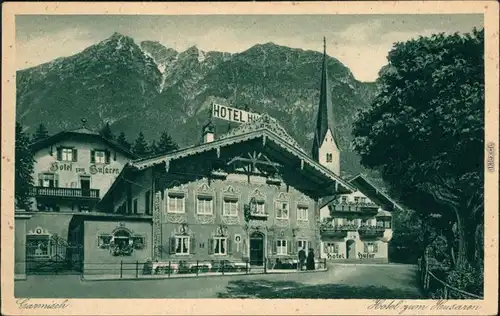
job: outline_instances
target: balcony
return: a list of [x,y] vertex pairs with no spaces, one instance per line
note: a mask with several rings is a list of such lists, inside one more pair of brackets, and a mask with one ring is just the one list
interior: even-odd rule
[[256,219],[267,220],[269,214],[264,212],[254,211],[252,213],[252,210],[249,214],[251,219]]
[[330,223],[324,223],[320,225],[320,232],[321,236],[328,237],[335,237],[342,238],[346,237],[348,232],[351,231],[355,231],[358,229],[358,225],[348,225],[350,224],[342,225],[333,225]]
[[361,226],[360,228],[359,226],[358,232],[361,238],[378,237],[383,237],[385,230],[385,228],[383,227],[371,226]]
[[67,188],[45,187],[33,187],[31,192],[34,197],[39,198],[48,198],[71,199],[80,199],[95,200],[99,200],[99,189],[89,189]]
[[371,214],[377,214],[379,208],[377,204],[372,203],[354,202],[341,202],[337,200],[333,202],[330,206],[330,212],[346,213],[350,213]]

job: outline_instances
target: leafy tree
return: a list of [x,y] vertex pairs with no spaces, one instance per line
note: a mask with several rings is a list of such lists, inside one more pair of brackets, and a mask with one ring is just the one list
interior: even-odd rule
[[47,130],[43,123],[40,123],[37,129],[33,135],[32,140],[34,142],[36,142],[44,139],[49,137],[48,131]]
[[21,209],[30,210],[31,206],[30,195],[30,190],[33,185],[33,178],[32,176],[34,168],[34,157],[29,145],[30,143],[29,137],[25,133],[21,124],[16,122],[15,139],[15,193],[16,207]]
[[157,153],[165,153],[179,149],[178,145],[174,142],[171,136],[165,131],[161,134],[157,147]]
[[105,138],[111,140],[115,139],[113,134],[112,131],[108,122],[106,122],[106,123],[102,128],[100,131],[100,135]]
[[117,143],[118,143],[126,149],[129,150],[131,149],[131,145],[128,141],[123,131],[119,134],[119,135],[117,139]]
[[134,144],[133,149],[134,154],[135,154],[140,157],[143,157],[147,155],[148,153],[148,145],[143,133],[141,132],[140,132]]
[[361,157],[362,164],[367,167],[379,169],[384,180],[389,183],[393,191],[404,204],[409,205],[425,218],[439,218],[433,224],[443,226],[448,223],[447,234],[456,234],[457,262],[474,262],[477,251],[475,240],[476,230],[483,220],[483,205],[484,91],[484,31],[474,29],[471,33],[447,35],[439,34],[395,44],[388,56],[389,63],[378,79],[379,92],[370,108],[360,114],[354,125],[354,147]]

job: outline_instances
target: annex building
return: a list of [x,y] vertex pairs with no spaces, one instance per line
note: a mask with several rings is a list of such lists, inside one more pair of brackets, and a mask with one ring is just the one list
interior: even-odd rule
[[[348,180],[340,177],[340,150],[337,139],[327,73],[325,49],[321,79],[320,98],[312,153],[306,152],[275,119],[267,115],[255,115],[235,109],[229,111],[214,105],[210,118],[202,131],[202,139],[199,144],[163,154],[140,159],[118,145],[85,128],[60,133],[33,145],[36,163],[33,177],[38,181],[33,189],[35,210],[30,212],[16,211],[16,274],[34,273],[42,269],[62,266],[89,274],[115,274],[122,261],[141,263],[149,261],[179,265],[183,262],[201,264],[210,267],[223,260],[237,264],[246,262],[255,267],[279,261],[296,260],[299,249],[313,250],[316,258],[352,262],[388,262],[387,246],[392,236],[391,210],[400,207],[361,175]],[[224,134],[216,134],[212,116],[230,113],[243,123]]]

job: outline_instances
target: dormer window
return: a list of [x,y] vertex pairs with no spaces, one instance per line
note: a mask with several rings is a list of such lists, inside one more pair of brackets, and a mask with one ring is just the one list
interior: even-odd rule
[[329,163],[333,161],[333,158],[331,153],[327,153],[326,156],[326,162]]

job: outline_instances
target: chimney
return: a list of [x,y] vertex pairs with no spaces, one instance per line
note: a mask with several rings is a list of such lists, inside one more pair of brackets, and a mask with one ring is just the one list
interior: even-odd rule
[[215,127],[211,120],[207,123],[207,124],[203,126],[202,135],[202,143],[208,143],[214,141],[215,135]]

